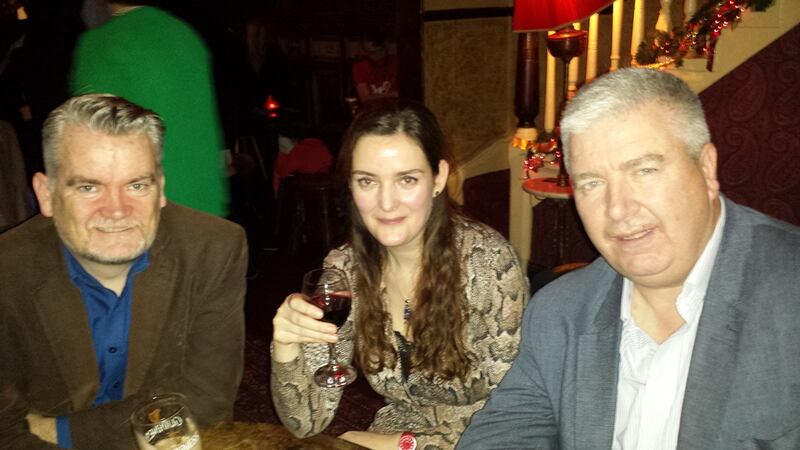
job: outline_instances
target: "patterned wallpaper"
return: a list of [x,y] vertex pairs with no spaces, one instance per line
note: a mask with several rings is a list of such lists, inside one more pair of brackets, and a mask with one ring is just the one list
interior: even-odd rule
[[718,173],[722,192],[732,200],[793,224],[800,225],[800,25],[798,25],[700,94],[712,134],[712,140],[718,148],[719,160]]
[[499,232],[507,239],[509,238],[510,180],[510,170],[502,170],[467,178],[463,184],[464,203],[462,209],[465,214],[492,227]]
[[509,133],[515,122],[513,111],[514,68],[516,35],[510,33],[510,17],[425,22],[423,37],[424,82],[425,102],[436,115],[459,163],[467,161],[497,139]]

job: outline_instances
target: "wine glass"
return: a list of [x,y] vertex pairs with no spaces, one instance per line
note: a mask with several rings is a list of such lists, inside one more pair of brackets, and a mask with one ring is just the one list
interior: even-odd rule
[[140,450],[203,450],[199,432],[194,418],[186,405],[184,396],[177,393],[168,393],[155,395],[138,406],[131,415],[131,423],[138,446]]
[[[324,314],[322,320],[340,327],[345,323],[351,308],[351,292],[344,272],[334,268],[324,268],[312,270],[306,273],[303,278],[302,294],[308,302],[320,308]],[[321,387],[343,387],[353,382],[357,376],[354,368],[348,365],[338,364],[335,344],[329,342],[329,362],[317,370],[314,375],[314,381]]]

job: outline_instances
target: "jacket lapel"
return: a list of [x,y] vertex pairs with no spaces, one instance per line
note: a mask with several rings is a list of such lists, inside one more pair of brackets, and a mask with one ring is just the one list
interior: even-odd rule
[[134,279],[131,322],[128,341],[128,360],[124,391],[125,395],[139,391],[145,379],[161,340],[175,293],[178,274],[176,258],[164,251],[168,244],[162,239],[155,242],[150,253],[150,266]]
[[615,415],[617,377],[619,361],[618,354],[620,331],[620,317],[621,277],[616,277],[612,287],[608,293],[595,319],[593,330],[579,337],[578,343],[576,389],[576,419],[575,449],[610,448],[612,443]]
[[40,320],[61,375],[65,381],[73,408],[78,409],[85,408],[92,404],[99,388],[99,376],[92,338],[85,307],[80,292],[72,283],[68,275],[60,248],[58,260],[63,267],[59,268],[57,264],[49,263],[43,258],[41,268],[43,272],[53,274],[32,296]]
[[718,434],[708,430],[721,430],[723,416],[721,412],[726,401],[737,354],[740,328],[740,303],[742,299],[742,280],[745,280],[745,259],[741,255],[748,254],[751,237],[743,235],[737,224],[736,206],[726,201],[726,225],[707,291],[693,351],[683,405],[678,443],[678,448],[714,448]]

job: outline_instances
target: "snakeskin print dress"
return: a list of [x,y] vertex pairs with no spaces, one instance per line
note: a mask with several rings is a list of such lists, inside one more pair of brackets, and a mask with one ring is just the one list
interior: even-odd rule
[[[457,240],[462,251],[461,261],[469,316],[464,339],[475,358],[466,380],[444,380],[437,377],[431,379],[418,372],[405,370],[401,362],[376,374],[365,376],[373,389],[385,398],[386,405],[377,412],[368,431],[391,434],[408,430],[415,432],[419,449],[453,448],[474,412],[481,408],[510,366],[518,350],[522,313],[528,299],[528,281],[511,246],[499,233],[480,223],[465,220],[458,223]],[[283,363],[272,362],[271,384],[273,400],[278,414],[284,425],[296,435],[306,437],[320,432],[328,426],[335,414],[343,390],[317,387],[310,378],[317,368],[327,363],[328,351],[325,344],[308,344],[294,361]],[[354,296],[351,316],[339,331],[338,355],[340,361],[352,361],[355,336],[353,319],[358,307],[358,299]],[[344,246],[330,252],[323,265],[341,268],[347,273],[352,287],[354,276],[350,247]],[[392,332],[390,322],[383,327],[398,351],[403,342]]]

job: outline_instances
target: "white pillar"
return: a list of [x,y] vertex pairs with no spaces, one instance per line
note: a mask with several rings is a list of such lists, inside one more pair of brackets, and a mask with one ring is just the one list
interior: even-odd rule
[[668,32],[672,31],[671,6],[671,0],[660,0],[661,4],[661,7],[658,18],[655,28],[657,30]]
[[644,0],[635,0],[634,7],[631,41],[631,62],[635,61],[635,56],[637,52],[639,44],[644,40],[644,19],[645,15],[644,6]]
[[[568,94],[567,98],[570,99],[574,96],[577,90],[577,85],[579,72],[580,60],[580,56],[572,58],[570,62],[569,68],[568,79]],[[581,22],[576,22],[572,26],[577,30],[581,30]]]
[[697,10],[697,0],[686,0],[685,3],[684,7],[684,11],[686,16],[685,21],[689,21],[695,13]]
[[598,36],[599,18],[599,14],[595,14],[590,17],[589,24],[589,30],[587,52],[586,69],[585,82],[588,83],[596,77],[597,71]]
[[[554,57],[547,50],[546,67],[545,102],[544,130],[547,134],[552,133],[555,127],[555,114],[556,96],[555,92],[556,82],[555,78],[556,62]],[[548,35],[553,33],[553,31],[548,31]]]
[[623,4],[623,0],[615,0],[613,5],[612,22],[612,37],[610,61],[610,70],[613,71],[619,68],[620,52],[620,46],[622,27]]
[[[524,191],[522,187],[524,175],[523,164],[526,155],[525,151],[514,147],[509,142],[508,149],[508,161],[510,170],[509,241],[519,256],[522,267],[526,271],[530,255],[532,228],[532,215],[531,196]],[[538,138],[536,128],[517,129],[516,136],[534,141]]]

